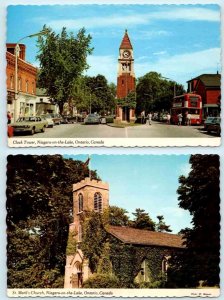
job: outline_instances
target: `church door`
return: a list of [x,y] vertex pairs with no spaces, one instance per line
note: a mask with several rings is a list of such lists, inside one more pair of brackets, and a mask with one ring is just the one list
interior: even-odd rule
[[125,121],[130,122],[130,108],[125,106],[124,108],[123,106],[122,115],[122,121]]

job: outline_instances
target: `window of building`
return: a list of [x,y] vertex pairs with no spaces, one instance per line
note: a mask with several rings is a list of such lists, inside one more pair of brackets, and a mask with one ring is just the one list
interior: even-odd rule
[[83,210],[83,195],[80,193],[78,196],[78,212],[82,212]]
[[162,262],[162,275],[163,273],[166,277],[167,276],[167,272],[169,265],[168,261],[169,261],[170,256],[164,256]]
[[122,78],[122,87],[124,84],[124,80]]
[[35,87],[34,82],[32,82],[32,94],[34,94],[34,89]]
[[18,80],[18,88],[20,92],[22,89],[22,79],[20,77]]
[[94,194],[94,210],[98,212],[102,212],[102,197],[101,193],[97,192]]
[[29,89],[29,83],[27,79],[26,84],[26,93],[28,93]]
[[12,74],[10,77],[10,89],[14,89],[14,77]]
[[78,241],[81,242],[82,240],[82,227],[83,226],[79,225],[78,230]]

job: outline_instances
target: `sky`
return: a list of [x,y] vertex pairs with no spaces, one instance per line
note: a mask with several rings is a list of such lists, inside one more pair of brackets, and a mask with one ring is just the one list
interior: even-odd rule
[[[63,26],[76,34],[80,28],[85,27],[87,33],[92,36],[93,53],[88,57],[89,69],[86,74],[93,76],[100,74],[104,75],[108,81],[116,83],[117,73],[117,63],[119,48],[126,28],[127,29],[134,51],[135,62],[134,66],[135,74],[137,78],[151,71],[159,72],[163,76],[186,86],[186,81],[205,73],[215,73],[221,69],[220,60],[220,7],[216,5],[120,5],[110,5],[42,5],[38,6],[30,5],[9,6],[7,13],[7,42],[16,42],[23,37],[40,31],[44,24],[51,27],[58,34]],[[27,60],[34,65],[39,65],[35,58],[38,50],[36,46],[36,38],[28,38],[23,41],[27,46]]]
[[[137,208],[144,209],[154,221],[158,221],[156,217],[159,215],[163,215],[168,226],[171,225],[172,233],[177,233],[182,229],[186,227],[191,227],[191,217],[188,211],[178,207],[178,195],[176,192],[179,186],[178,179],[181,174],[187,176],[190,170],[189,155],[91,155],[90,164],[90,170],[96,170],[102,181],[109,183],[110,193],[109,201],[110,205],[114,205],[125,209],[129,212],[129,216],[133,218],[132,212]],[[89,155],[64,155],[65,159],[69,157],[77,160],[86,161]]]

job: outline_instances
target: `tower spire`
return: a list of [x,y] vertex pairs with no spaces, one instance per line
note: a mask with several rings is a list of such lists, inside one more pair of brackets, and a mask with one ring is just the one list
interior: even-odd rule
[[130,41],[130,39],[128,35],[127,29],[125,29],[125,33],[120,46],[120,49],[133,49],[132,45]]

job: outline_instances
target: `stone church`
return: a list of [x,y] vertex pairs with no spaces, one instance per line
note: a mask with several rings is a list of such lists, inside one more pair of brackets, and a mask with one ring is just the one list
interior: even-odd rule
[[[130,39],[126,30],[119,49],[118,65],[117,84],[117,96],[116,94],[117,99],[124,99],[124,103],[126,102],[125,99],[129,94],[131,92],[135,93],[135,82],[134,63],[133,48]],[[128,107],[125,103],[124,105],[118,104],[116,108],[116,120],[123,122],[130,122],[135,121],[135,109]]]
[[[180,235],[143,230],[120,226],[110,226],[106,229],[109,239],[116,245],[111,256],[111,263],[121,275],[124,266],[129,263],[128,271],[136,283],[149,282],[160,274],[166,275],[168,265],[168,261],[172,254],[183,249],[182,240]],[[109,207],[109,185],[105,182],[85,178],[84,180],[73,185],[73,222],[70,226],[70,231],[74,230],[78,233],[75,236],[77,244],[77,248],[73,255],[67,255],[66,260],[65,273],[64,288],[81,288],[83,283],[92,275],[88,261],[81,249],[83,229],[83,219],[84,212],[94,211],[100,213]],[[124,255],[123,250],[125,246],[129,252]],[[126,279],[121,277],[120,280]],[[112,260],[116,257],[116,261]]]

